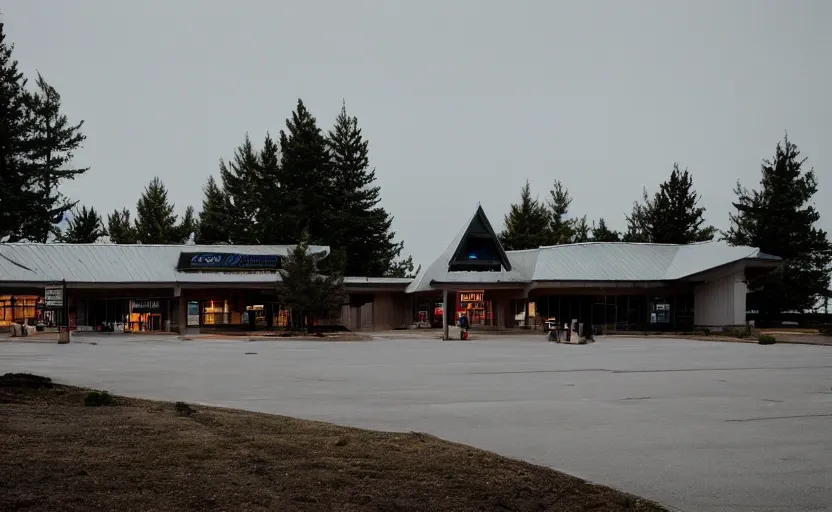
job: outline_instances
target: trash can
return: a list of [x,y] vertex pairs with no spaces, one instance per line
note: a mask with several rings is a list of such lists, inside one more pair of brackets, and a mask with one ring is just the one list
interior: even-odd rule
[[61,327],[60,326],[58,343],[61,344],[66,344],[70,342],[70,332],[67,327]]

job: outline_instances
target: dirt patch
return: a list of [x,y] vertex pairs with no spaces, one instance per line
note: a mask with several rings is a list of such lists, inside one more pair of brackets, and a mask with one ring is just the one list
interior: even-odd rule
[[379,511],[546,511],[659,511],[665,509],[635,497],[564,474],[416,433],[380,433],[257,413],[114,397],[110,406],[86,407],[83,402],[88,390],[62,386],[34,387],[10,375],[0,390],[0,510],[52,511],[127,510],[180,511],[184,510]]
[[352,342],[367,341],[372,341],[374,337],[367,335],[348,332],[334,333],[309,334],[303,333],[290,333],[285,333],[218,334],[203,334],[187,335],[180,337],[184,341],[326,341],[330,342],[337,341],[348,341]]

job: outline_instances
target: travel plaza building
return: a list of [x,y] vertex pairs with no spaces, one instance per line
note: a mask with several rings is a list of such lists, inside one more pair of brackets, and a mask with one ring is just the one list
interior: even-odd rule
[[[780,259],[750,247],[732,247],[720,242],[679,245],[618,243],[584,243],[505,252],[480,206],[443,253],[414,278],[345,277],[349,300],[333,318],[323,322],[356,331],[441,327],[444,320],[451,325],[464,310],[473,328],[537,327],[553,316],[562,323],[574,318],[609,332],[628,330],[682,330],[697,327],[717,328],[745,324],[747,281],[779,265]],[[275,330],[287,325],[289,313],[279,302],[280,265],[291,246],[243,246],[0,243],[0,329],[16,323],[63,325],[63,315],[68,315],[70,330],[210,332],[224,329]],[[312,246],[309,250],[324,257],[330,252],[326,246]]]

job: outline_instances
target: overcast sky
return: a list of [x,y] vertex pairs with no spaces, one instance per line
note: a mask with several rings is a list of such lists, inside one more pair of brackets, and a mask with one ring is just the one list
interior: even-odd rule
[[229,158],[247,131],[258,145],[268,130],[276,136],[300,96],[325,130],[329,128],[344,99],[366,133],[386,209],[395,216],[394,228],[418,263],[428,264],[440,253],[481,201],[496,230],[526,179],[543,199],[555,178],[564,182],[574,197],[571,214],[605,218],[613,228],[623,229],[625,216],[645,185],[651,191],[669,175],[674,161],[690,169],[711,223],[726,229],[734,183],[758,184],[761,159],[770,157],[786,130],[818,173],[821,192],[814,198],[823,216],[822,227],[832,231],[832,101],[832,4],[829,0],[563,1],[428,0],[412,1],[141,0],[9,0],[2,8],[8,38],[16,44],[15,56],[32,83],[37,69],[61,93],[66,113],[74,120],[85,120],[86,143],[76,163],[91,166],[90,172],[64,188],[67,195],[105,211],[134,205],[142,189],[155,174],[163,178],[180,213],[188,204],[201,207],[201,188],[209,174],[218,175],[218,159]]

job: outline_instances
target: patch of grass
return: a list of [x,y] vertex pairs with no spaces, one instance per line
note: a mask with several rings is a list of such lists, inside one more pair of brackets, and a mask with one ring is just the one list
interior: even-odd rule
[[460,511],[536,510],[622,512],[661,512],[666,510],[640,498],[555,471],[421,434],[374,432],[245,411],[202,407],[185,422],[179,415],[194,408],[183,402],[174,404],[114,397],[119,406],[92,410],[82,405],[90,391],[56,385],[52,388],[0,388],[3,419],[0,423],[3,455],[0,459],[0,510],[219,510]]
[[7,388],[19,388],[40,389],[45,388],[50,389],[54,387],[54,386],[50,378],[38,376],[26,373],[8,373],[0,377],[0,387]]
[[758,337],[758,344],[763,345],[771,345],[776,343],[776,339],[774,336],[770,335],[763,334]]
[[84,405],[88,407],[97,407],[109,405],[113,404],[113,397],[106,391],[90,391],[85,395],[84,400]]
[[196,411],[188,404],[181,401],[175,402],[175,412],[181,416],[190,416]]

